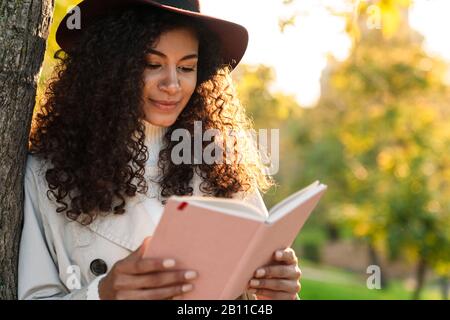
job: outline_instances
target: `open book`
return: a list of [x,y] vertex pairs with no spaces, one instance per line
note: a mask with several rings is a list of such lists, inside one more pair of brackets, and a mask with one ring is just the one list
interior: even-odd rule
[[177,262],[176,269],[190,269],[198,271],[199,277],[193,280],[194,290],[182,295],[181,299],[230,300],[239,297],[245,290],[256,269],[271,262],[275,250],[290,247],[312,211],[328,186],[316,182],[288,197],[271,209],[268,216],[257,208],[241,200],[192,196],[172,196],[168,200],[162,216],[145,252],[143,257],[166,258],[174,258]]

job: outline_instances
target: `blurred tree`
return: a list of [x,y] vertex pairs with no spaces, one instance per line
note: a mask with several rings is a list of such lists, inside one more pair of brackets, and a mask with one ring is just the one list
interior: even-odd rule
[[[301,149],[305,144],[311,144],[310,137],[304,132],[310,128],[300,124],[305,110],[299,106],[294,97],[270,90],[274,80],[274,73],[271,68],[263,65],[251,66],[241,64],[232,74],[237,86],[238,95],[247,112],[254,121],[256,130],[263,129],[279,129],[279,170],[275,176],[277,186],[264,195],[265,203],[269,208],[294,192],[317,179],[317,176],[308,176],[308,180],[302,180],[302,185],[298,182],[306,175],[302,159],[306,156]],[[300,242],[302,247],[302,256],[311,260],[318,261],[320,257],[320,248],[326,237],[326,232],[330,230],[330,234],[335,234],[335,228],[326,221],[326,216],[319,213],[326,210],[320,204],[302,232],[301,241],[294,243],[294,249],[300,250]],[[305,137],[303,141],[297,141],[298,136]],[[329,226],[326,230],[324,225]]]
[[[256,131],[259,133],[259,129],[265,129],[269,130],[274,129],[279,130],[280,142],[279,162],[283,164],[280,168],[276,175],[278,183],[276,193],[269,192],[266,197],[266,202],[269,207],[275,204],[289,194],[292,189],[290,185],[293,176],[300,177],[301,169],[297,160],[290,153],[296,148],[295,141],[289,139],[298,128],[297,122],[303,110],[298,105],[294,97],[278,93],[273,93],[269,89],[274,79],[274,73],[272,69],[263,65],[254,66],[244,65],[239,65],[232,75],[236,83],[239,98],[246,109],[250,117],[253,119]],[[270,131],[266,132],[270,137]]]
[[[387,252],[392,259],[402,256],[416,263],[416,287],[413,298],[419,298],[427,268],[431,267],[438,274],[445,276],[449,274],[450,260],[449,192],[448,183],[450,163],[446,154],[450,143],[448,106],[449,92],[443,81],[447,67],[441,60],[429,56],[422,50],[422,38],[409,28],[407,7],[410,1],[387,1],[357,3],[362,7],[355,22],[353,13],[347,17],[348,30],[355,40],[349,60],[339,63],[330,58],[328,67],[324,72],[322,82],[322,96],[317,107],[304,112],[300,125],[304,128],[298,138],[302,151],[299,157],[306,169],[299,184],[316,176],[327,182],[330,187],[324,204],[328,209],[329,218],[356,237],[367,240],[373,257],[375,248],[382,252]],[[382,20],[378,28],[368,22],[373,11],[367,10],[375,2]]]
[[[357,43],[360,39],[362,30],[368,27],[371,28],[380,29],[384,37],[389,38],[398,32],[404,13],[404,9],[408,8],[415,0],[343,0],[337,6],[331,2],[326,2],[319,0],[313,0],[334,15],[343,17],[347,22],[347,31],[354,43]],[[297,10],[287,17],[283,17],[279,18],[279,28],[282,33],[287,27],[296,26],[297,18],[303,13]],[[293,5],[296,0],[280,0],[282,4],[288,7]],[[360,19],[361,15],[365,16],[364,20]]]
[[0,226],[1,230],[0,247],[0,299],[13,299],[17,297],[17,265],[18,251],[22,218],[23,198],[23,173],[27,151],[27,144],[38,79],[42,64],[49,29],[52,16],[53,1],[1,1],[0,6],[0,27],[1,31],[0,40],[0,86],[2,90],[0,96],[0,126],[2,130],[0,137],[0,143],[2,147],[0,154],[2,161],[0,167]]

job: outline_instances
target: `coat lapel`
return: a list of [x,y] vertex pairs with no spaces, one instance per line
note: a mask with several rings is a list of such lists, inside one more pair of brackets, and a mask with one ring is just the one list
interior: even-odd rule
[[155,229],[158,223],[164,207],[158,199],[145,196],[139,194],[132,199],[128,199],[125,207],[126,211],[124,214],[109,214],[105,216],[98,215],[96,219],[88,226],[92,231],[118,245],[131,251],[135,251],[146,237],[153,235]]
[[[145,237],[152,236],[161,217],[164,207],[158,199],[160,189],[154,184],[149,184],[149,191],[146,195],[138,194],[132,198],[128,198],[125,205],[126,213],[119,215],[109,214],[105,216],[98,215],[96,219],[88,226],[92,231],[116,244],[125,248],[131,251],[135,251],[142,243]],[[203,193],[199,190],[199,186],[202,180],[194,170],[194,176],[192,181],[193,191],[193,195],[202,195]]]

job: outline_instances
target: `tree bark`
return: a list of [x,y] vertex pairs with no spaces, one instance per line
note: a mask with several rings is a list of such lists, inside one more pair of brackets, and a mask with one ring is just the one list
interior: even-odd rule
[[369,242],[368,245],[368,249],[369,263],[372,265],[376,265],[380,267],[381,273],[381,278],[380,280],[381,288],[385,289],[388,285],[388,283],[389,285],[387,272],[383,268],[381,264],[381,259],[380,259],[376,250],[374,246]]
[[439,281],[440,283],[441,290],[442,300],[448,300],[449,298],[449,278],[445,276],[442,276]]
[[424,285],[426,272],[427,266],[426,261],[422,258],[420,258],[417,265],[416,276],[416,286],[413,295],[412,300],[416,300],[420,299],[420,295]]
[[46,46],[54,5],[54,0],[1,0],[0,6],[0,147],[0,299],[15,299],[17,295],[17,262],[23,212],[23,183],[24,169],[28,146],[28,140],[38,80]]

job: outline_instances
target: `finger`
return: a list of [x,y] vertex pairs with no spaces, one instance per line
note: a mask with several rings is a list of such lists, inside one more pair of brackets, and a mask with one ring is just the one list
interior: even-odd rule
[[149,236],[145,238],[144,239],[140,247],[138,248],[139,256],[142,257],[146,250],[149,244],[152,237],[153,236]]
[[294,250],[291,248],[287,248],[283,250],[279,250],[275,251],[274,256],[275,260],[277,261],[284,262],[287,264],[298,264],[298,259],[296,255]]
[[181,285],[167,287],[150,289],[140,290],[136,290],[120,291],[117,295],[117,300],[158,300],[169,299],[175,296],[181,295],[181,294],[192,291],[194,287],[193,284],[185,284]]
[[152,237],[151,236],[144,238],[144,239],[140,246],[127,257],[128,258],[133,259],[131,258],[137,259],[142,257],[149,243],[149,242]]
[[249,289],[248,292],[255,294],[259,297],[261,296],[267,298],[267,299],[280,300],[292,300],[296,299],[296,294],[289,293],[282,291],[276,291],[268,289]]
[[295,279],[301,279],[301,271],[298,265],[272,265],[263,267],[257,269],[254,275],[257,278],[272,278]]
[[143,289],[147,289],[163,287],[176,284],[181,284],[186,283],[186,281],[192,280],[196,278],[198,274],[195,270],[186,270],[182,271],[176,270],[178,271],[173,271],[157,272],[141,275],[131,275],[125,274],[118,277],[114,286],[115,290],[119,291],[121,290],[125,291],[128,290]]
[[121,261],[117,265],[117,271],[121,273],[130,274],[144,274],[146,273],[162,271],[170,269],[174,267],[176,263],[174,259],[165,259],[147,258],[143,258],[135,259],[129,258],[131,259],[126,259]]
[[290,293],[298,293],[301,289],[301,283],[297,280],[275,279],[252,279],[249,283],[249,288],[260,289],[268,289],[276,291],[282,291]]

